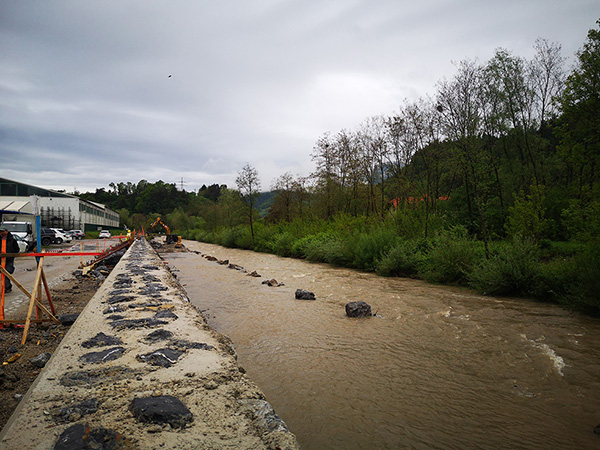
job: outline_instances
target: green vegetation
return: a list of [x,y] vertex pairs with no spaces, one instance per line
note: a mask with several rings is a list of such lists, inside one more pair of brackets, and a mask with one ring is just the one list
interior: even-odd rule
[[316,142],[312,153],[316,171],[308,177],[295,177],[286,172],[273,182],[270,193],[258,194],[258,172],[248,164],[238,173],[237,191],[224,185],[203,186],[197,193],[177,190],[174,184],[140,182],[111,184],[111,190],[83,195],[118,210],[125,224],[140,229],[160,214],[176,233],[190,239],[372,271],[384,276],[418,277],[431,282],[466,286],[488,295],[520,296],[556,303],[591,314],[600,314],[600,83],[600,30],[590,30],[571,73],[566,74],[559,44],[536,40],[534,57],[529,61],[500,48],[486,64],[468,60],[458,63],[453,77],[438,83],[433,97],[403,104],[396,115],[370,117],[355,129],[323,134]]

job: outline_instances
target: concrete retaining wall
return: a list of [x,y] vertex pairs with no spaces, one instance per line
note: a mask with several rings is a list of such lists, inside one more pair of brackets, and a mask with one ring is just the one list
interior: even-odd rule
[[156,253],[145,240],[137,240],[108,277],[72,327],[0,435],[0,449],[36,450],[82,448],[76,444],[83,441],[93,448],[154,449],[253,449],[298,448],[295,438],[265,400],[260,390],[246,376],[236,362],[234,349],[229,339],[210,328],[201,315],[190,303],[184,290],[166,268]]

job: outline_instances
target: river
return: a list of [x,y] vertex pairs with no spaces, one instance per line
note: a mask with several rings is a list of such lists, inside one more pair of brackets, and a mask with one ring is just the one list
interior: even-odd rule
[[[600,449],[600,437],[593,430],[600,422],[600,320],[568,312],[558,307],[524,300],[482,297],[467,289],[431,285],[419,280],[377,277],[373,274],[185,240],[189,253],[164,254],[195,305],[204,312],[213,327],[233,339],[240,363],[295,434],[304,450],[349,449]],[[371,304],[376,317],[355,319],[345,317],[344,304],[361,299]],[[263,275],[259,279],[210,261],[193,252],[212,255]],[[315,292],[317,301],[294,300],[297,287]],[[286,285],[271,288],[260,282],[273,278]]]

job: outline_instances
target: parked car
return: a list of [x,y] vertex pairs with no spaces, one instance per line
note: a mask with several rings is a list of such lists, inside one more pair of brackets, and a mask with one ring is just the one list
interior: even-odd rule
[[53,243],[57,243],[56,234],[52,229],[48,228],[42,227],[40,231],[41,239],[41,245],[43,246],[47,246]]
[[21,236],[17,235],[13,235],[13,236],[17,242],[19,247],[19,252],[22,253],[26,253],[28,250],[28,244]]
[[68,243],[72,241],[72,240],[71,236],[67,235],[65,231],[61,229],[54,228],[50,228],[55,232],[57,243],[62,244],[60,243],[66,242]]
[[110,238],[111,236],[111,235],[110,231],[106,230],[101,230],[99,234],[99,238]]
[[78,239],[82,239],[85,237],[85,233],[81,230],[70,230],[71,235],[72,234],[74,238]]

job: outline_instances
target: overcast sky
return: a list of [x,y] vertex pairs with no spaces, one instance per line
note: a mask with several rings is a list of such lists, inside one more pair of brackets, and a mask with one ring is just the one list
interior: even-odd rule
[[393,114],[404,101],[435,93],[435,83],[454,74],[452,62],[467,59],[489,60],[496,48],[503,47],[522,57],[532,58],[534,41],[539,37],[561,44],[570,69],[575,54],[600,15],[599,0],[167,0],[161,1],[93,0],[0,0],[0,176],[51,189],[93,191],[112,182],[162,181],[179,184],[182,178],[187,191],[217,182],[234,187],[237,173],[246,162],[259,169],[263,190],[268,190],[275,178],[288,171],[295,175],[308,175],[313,169],[310,155],[317,139],[324,133],[355,128],[369,116]]

